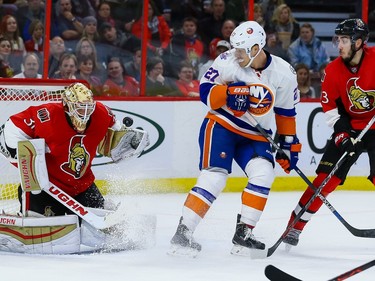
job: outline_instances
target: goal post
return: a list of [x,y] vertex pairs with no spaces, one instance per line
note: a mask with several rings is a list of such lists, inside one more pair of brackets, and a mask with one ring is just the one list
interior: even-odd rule
[[[28,108],[29,106],[38,105],[51,102],[61,102],[61,94],[65,89],[68,86],[73,83],[79,82],[89,86],[86,81],[76,80],[50,79],[28,79],[2,78],[0,81],[0,106],[1,110],[0,119],[0,136],[4,127],[4,123],[8,120],[10,116]],[[0,155],[0,214],[3,213],[11,215],[16,215],[20,210],[20,205],[18,201],[18,186],[20,185],[20,181],[18,169],[11,164],[9,162],[6,158]]]

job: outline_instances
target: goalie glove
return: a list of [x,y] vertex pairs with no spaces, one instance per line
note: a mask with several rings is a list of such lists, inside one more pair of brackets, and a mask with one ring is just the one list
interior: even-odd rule
[[241,117],[248,109],[250,105],[250,101],[249,97],[250,91],[249,86],[245,85],[247,84],[243,82],[238,82],[230,84],[229,83],[227,90],[227,100],[226,102],[227,106],[233,113],[236,117]]
[[276,160],[284,170],[287,174],[289,174],[291,170],[296,168],[298,160],[299,160],[298,155],[301,150],[302,145],[299,142],[298,138],[295,136],[288,136],[280,135],[279,140],[279,145],[283,152],[279,151],[277,152],[276,156]]
[[150,143],[149,140],[148,134],[146,131],[138,129],[125,128],[118,131],[114,131],[113,129],[109,129],[105,137],[99,145],[98,152],[103,155],[111,157],[114,162],[117,162],[122,160],[129,159],[134,157],[138,157]]

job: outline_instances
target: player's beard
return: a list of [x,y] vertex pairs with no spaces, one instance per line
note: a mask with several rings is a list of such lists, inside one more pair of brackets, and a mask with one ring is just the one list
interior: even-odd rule
[[346,57],[342,57],[343,61],[347,64],[349,64],[353,59],[355,55],[358,50],[355,50],[354,46],[351,46],[351,48]]

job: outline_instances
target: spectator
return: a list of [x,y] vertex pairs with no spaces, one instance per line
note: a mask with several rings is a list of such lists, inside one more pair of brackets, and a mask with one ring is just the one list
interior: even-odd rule
[[303,100],[312,98],[316,98],[316,96],[315,91],[313,87],[311,87],[311,80],[309,68],[305,64],[301,63],[302,64],[298,64],[295,66],[295,70],[297,74],[297,79],[298,87],[300,94],[300,100]]
[[210,67],[214,61],[216,57],[225,52],[231,49],[231,44],[224,40],[220,40],[222,41],[218,41],[216,47],[215,54],[214,58],[213,58],[209,60],[199,68],[198,80],[200,80],[202,77]]
[[[237,22],[238,23],[245,21],[248,19],[248,0],[229,0],[227,1],[226,2],[226,18],[231,19]],[[254,11],[255,9],[255,5],[259,5],[255,3],[254,6]],[[256,21],[255,14],[254,16],[254,20]]]
[[39,56],[41,56],[43,52],[43,48],[44,30],[44,26],[42,22],[38,19],[34,19],[29,26],[29,32],[31,35],[31,39],[26,41],[25,44],[25,48],[27,52],[37,52]]
[[[166,52],[170,42],[172,34],[171,33],[170,28],[164,18],[159,12],[154,2],[150,0],[148,10],[148,48],[154,55],[161,56]],[[137,38],[142,39],[142,15],[143,14],[139,13],[137,18],[131,25],[131,33],[137,37]]]
[[203,16],[203,4],[201,0],[187,0],[183,1],[173,1],[170,3],[171,11],[171,23],[170,28],[171,26],[174,31],[178,30],[182,27],[183,19],[187,17],[192,17],[197,19],[197,20],[202,18]]
[[101,45],[101,53],[107,56],[106,60],[108,60],[108,57],[112,57],[115,56],[125,58],[125,60],[129,60],[131,58],[133,50],[141,47],[141,41],[133,35],[126,32],[124,33],[114,27],[110,24],[105,22],[100,26],[100,30],[101,42],[105,45]]
[[5,78],[9,78],[13,76],[14,75],[14,71],[10,65],[9,61],[9,57],[11,53],[11,43],[9,39],[3,38],[0,37],[0,77]]
[[198,72],[199,65],[203,59],[205,48],[204,44],[199,38],[198,34],[196,33],[197,29],[197,20],[192,17],[186,17],[183,21],[181,32],[173,36],[171,42],[170,46],[170,50],[168,58],[168,65],[172,69],[168,72],[175,76],[178,68],[179,68],[178,64],[182,61],[189,61],[194,68],[195,74]]
[[66,49],[64,41],[61,37],[57,36],[55,36],[50,42],[50,54],[49,61],[48,76],[51,77],[58,71],[59,63],[61,55],[66,51]]
[[276,33],[268,33],[267,36],[266,46],[264,47],[266,51],[268,51],[270,54],[275,55],[280,57],[286,61],[289,62],[289,58],[286,50],[282,48],[282,43],[278,40],[277,35]]
[[185,61],[181,63],[180,68],[178,74],[179,79],[176,82],[177,87],[183,96],[190,97],[199,97],[199,82],[200,81],[192,79],[194,78],[194,69],[192,65],[188,62]]
[[212,0],[211,2],[212,14],[202,19],[198,23],[198,32],[202,39],[204,43],[208,46],[212,39],[222,36],[221,31],[222,26],[225,20],[225,0]]
[[330,59],[326,50],[324,46],[320,40],[314,35],[315,31],[311,24],[305,23],[301,26],[300,33],[300,37],[291,44],[288,50],[288,55],[290,59],[290,63],[294,66],[299,63],[303,63],[307,65],[311,71],[317,73],[322,64],[328,63]]
[[294,18],[291,11],[290,7],[285,4],[280,4],[275,10],[273,17],[272,16],[271,29],[272,31],[276,32],[278,39],[282,42],[282,46],[286,51],[290,44],[298,38],[300,34],[300,26]]
[[28,52],[23,59],[23,65],[24,71],[14,76],[13,78],[38,78],[38,79],[42,78],[42,75],[38,73],[38,72],[40,65],[39,58],[37,54],[32,52]]
[[167,77],[163,76],[164,64],[163,60],[159,57],[151,57],[147,63],[146,68],[147,75],[146,78],[146,95],[149,96],[181,96],[174,81]]
[[254,21],[255,21],[265,29],[267,26],[268,25],[265,20],[264,15],[263,9],[261,5],[256,3],[254,5]]
[[138,48],[134,51],[133,55],[132,60],[125,63],[124,65],[125,69],[125,73],[130,76],[134,77],[139,83],[140,81],[140,75],[141,65],[142,55],[141,50],[142,49]]
[[97,56],[96,48],[94,42],[89,39],[85,37],[82,37],[78,42],[76,46],[75,53],[75,54],[77,57],[82,55],[91,56],[96,60]]
[[76,79],[75,73],[76,73],[78,65],[77,59],[75,55],[71,53],[65,53],[60,57],[59,64],[59,70],[54,74],[52,78],[59,79]]
[[116,28],[116,23],[115,19],[111,16],[111,7],[109,3],[105,1],[102,1],[97,8],[97,14],[96,18],[97,18],[99,28],[103,23],[109,23],[111,26]]
[[271,23],[272,19],[272,18],[277,7],[281,5],[281,4],[285,4],[285,1],[283,0],[263,0],[259,3],[261,4],[264,15],[264,17],[266,24],[269,23]]
[[58,0],[56,3],[57,17],[56,21],[56,25],[58,28],[58,34],[65,40],[71,40],[78,39],[81,37],[83,30],[83,24],[81,23],[82,19],[76,15],[73,14],[71,0]]
[[40,20],[44,26],[45,14],[45,6],[42,0],[27,0],[27,5],[18,8],[16,15],[19,25],[19,29],[22,36],[25,42],[32,39],[32,33],[30,33],[29,28],[30,25],[33,20]]
[[216,46],[218,41],[224,40],[228,42],[230,42],[230,36],[237,25],[233,20],[229,19],[228,19],[224,21],[221,30],[221,36],[213,39],[210,43],[209,46],[209,55],[210,59],[212,59],[216,58]]
[[139,83],[132,77],[125,74],[124,68],[120,59],[114,57],[109,61],[107,69],[108,77],[103,86],[103,95],[110,96],[124,97],[129,96],[139,96],[140,94]]
[[78,70],[76,74],[77,79],[80,79],[85,80],[90,84],[90,88],[95,96],[98,96],[102,94],[102,87],[101,78],[95,74],[98,72],[96,59],[95,61],[92,56],[88,55],[81,55],[77,57],[78,66]]
[[89,0],[71,0],[72,10],[73,14],[82,19],[85,17],[90,16],[95,16],[95,11],[91,4],[91,1]]
[[16,57],[20,58],[20,62],[22,62],[22,56],[26,54],[25,45],[23,40],[21,36],[20,35],[16,18],[11,15],[5,15],[2,19],[0,25],[0,36],[7,38],[11,43],[12,45],[12,55]]
[[84,17],[82,21],[83,27],[82,37],[85,37],[89,39],[94,42],[98,42],[100,41],[100,37],[98,32],[97,29],[97,20],[96,18],[92,16]]

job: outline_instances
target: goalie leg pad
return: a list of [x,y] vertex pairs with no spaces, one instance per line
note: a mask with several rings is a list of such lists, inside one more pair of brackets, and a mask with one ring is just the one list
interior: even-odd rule
[[20,174],[21,180],[21,185],[24,191],[28,192],[30,191],[34,193],[40,193],[41,190],[49,188],[49,177],[48,175],[45,157],[45,139],[33,139],[31,140],[19,141],[17,150],[18,156],[18,166]]
[[22,217],[2,216],[0,220],[0,250],[3,251],[23,253],[34,254],[63,254],[80,253],[80,234],[78,221],[78,217],[75,215],[65,215],[67,216],[49,217]]

